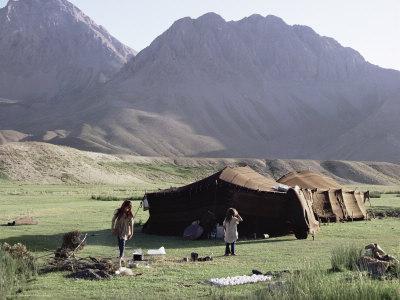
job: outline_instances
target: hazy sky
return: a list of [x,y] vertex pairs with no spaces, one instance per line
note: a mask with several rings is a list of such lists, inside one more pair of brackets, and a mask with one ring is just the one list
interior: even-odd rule
[[[176,20],[185,16],[196,17],[211,11],[220,14],[227,20],[237,20],[255,13],[263,15],[273,14],[282,18],[289,24],[297,24],[308,25],[322,35],[333,37],[345,46],[349,46],[359,51],[368,61],[381,66],[400,70],[400,0],[139,0],[70,0],[94,20],[108,29],[113,35],[126,44],[138,51],[149,45],[153,39],[162,33]],[[7,0],[0,0],[0,5],[4,6]]]

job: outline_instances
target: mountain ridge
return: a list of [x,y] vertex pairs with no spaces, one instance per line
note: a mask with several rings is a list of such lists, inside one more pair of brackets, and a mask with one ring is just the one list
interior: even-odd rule
[[[178,115],[179,120],[188,120],[195,132],[204,133],[213,137],[217,136],[217,141],[229,139],[232,133],[208,134],[209,128],[203,129],[204,125],[211,122],[206,117],[195,124],[194,116],[190,111],[179,114],[181,104],[194,106],[193,110],[198,111],[205,115],[204,107],[210,107],[214,104],[222,102],[221,98],[227,98],[225,90],[213,90],[213,94],[201,97],[215,99],[212,104],[204,100],[202,107],[196,107],[196,96],[190,90],[200,94],[205,91],[214,89],[216,81],[220,86],[228,83],[229,89],[236,90],[236,95],[247,93],[239,101],[243,103],[250,102],[258,106],[248,119],[254,119],[261,110],[271,121],[267,127],[276,126],[278,130],[284,133],[297,125],[276,124],[276,119],[280,119],[279,108],[283,101],[287,101],[286,107],[294,114],[304,111],[300,121],[310,128],[326,123],[326,130],[343,126],[348,130],[356,126],[363,119],[379,108],[386,99],[385,91],[399,83],[399,72],[381,69],[365,61],[357,51],[347,47],[343,47],[331,38],[322,38],[310,28],[296,25],[290,27],[279,18],[271,16],[252,16],[239,21],[226,22],[217,14],[207,14],[197,19],[184,18],[175,22],[168,30],[125,66],[110,84],[116,84],[108,89],[110,103],[116,100],[138,110],[155,112],[164,115]],[[281,46],[297,40],[302,43],[298,48],[305,48],[304,44],[310,44],[310,39],[318,42],[314,48],[324,51],[319,58],[315,52],[307,50],[304,55],[310,63],[304,63],[302,55],[297,61],[300,65],[298,73],[289,70],[294,61],[285,64],[281,70],[275,65],[296,56],[290,53],[281,53]],[[244,54],[238,56],[240,59],[230,61],[227,68],[225,61],[230,54],[230,49],[241,48],[247,54],[243,41],[248,42],[248,32],[253,32],[261,25],[259,30],[265,33],[254,36],[250,54],[266,44],[270,40],[278,46],[262,53],[273,53],[272,58],[266,58],[260,55],[251,60]],[[238,134],[244,141],[251,144],[243,138],[246,134],[258,131],[254,138],[270,138],[275,133],[269,133],[262,129],[266,126],[260,124],[253,130]],[[239,41],[220,51],[220,41],[239,34],[244,31]],[[277,149],[265,154],[281,158],[280,148],[291,141],[276,141]],[[242,118],[243,110],[239,108],[229,112],[242,119],[239,127],[252,127]],[[280,33],[269,27],[269,22],[289,33],[290,38],[280,39]],[[344,117],[339,123],[335,115],[331,120],[324,115],[334,112]],[[283,153],[283,157],[301,157],[305,153]],[[307,121],[306,111],[320,116],[316,119]],[[260,46],[254,40],[260,36],[266,37],[266,42]],[[191,62],[201,56],[206,57],[194,67]],[[321,86],[312,95],[306,90],[311,90],[316,83]],[[233,143],[222,142],[228,150],[236,148]],[[340,128],[330,139],[341,136],[344,130]],[[296,107],[296,101],[303,101],[307,99],[314,99]],[[259,93],[254,95],[250,94],[257,86],[261,87]],[[322,150],[326,141],[314,143]],[[206,66],[208,76],[198,75]],[[208,58],[210,46],[215,46],[214,53]],[[187,78],[193,78],[196,85],[187,84]],[[340,59],[343,53],[352,55],[344,60]],[[229,86],[229,82],[236,75],[236,83]],[[268,98],[268,110],[261,102]],[[293,76],[291,80],[281,81],[284,76]],[[147,85],[151,81],[155,82],[158,87]],[[144,71],[147,62],[151,62],[149,69]],[[229,27],[224,34],[217,35],[225,28]],[[224,119],[224,114],[220,113],[216,118]],[[338,47],[339,51],[331,51],[331,47]],[[198,49],[203,47],[205,53],[199,53]],[[261,148],[264,146],[255,144],[253,148]],[[249,153],[249,156],[260,155],[260,153]],[[200,26],[200,32],[191,32]],[[247,82],[245,77],[253,79],[251,83]],[[292,137],[294,141],[301,131]],[[239,98],[231,94],[230,99]],[[222,156],[232,154],[226,151]],[[175,98],[183,98],[180,103]],[[192,42],[194,36],[199,40]],[[241,75],[234,71],[241,70]],[[303,74],[308,74],[306,81]],[[243,155],[243,151],[238,153],[233,154]],[[300,40],[298,35],[307,41]],[[253,68],[248,71],[249,64]],[[327,80],[331,74],[333,79]],[[375,87],[366,89],[368,85]],[[233,106],[231,101],[227,106]],[[326,137],[324,132],[321,139]],[[296,89],[296,85],[303,85]],[[290,89],[294,90],[288,95]],[[199,41],[204,42],[204,47]],[[380,82],[378,87],[376,81]]]
[[[178,20],[148,46],[124,64],[104,83],[66,95],[51,103],[35,104],[0,102],[0,131],[8,130],[0,141],[40,141],[71,146],[85,150],[150,156],[257,157],[369,160],[400,161],[400,135],[396,131],[395,117],[400,110],[397,104],[400,72],[381,68],[369,63],[355,50],[341,45],[332,38],[322,37],[311,28],[303,25],[287,25],[280,17],[253,15],[238,21],[226,21],[216,13],[208,13],[196,19],[186,18]],[[67,0],[43,0],[52,3],[67,3]],[[0,98],[12,98],[0,94]],[[376,137],[378,143],[369,137]]]

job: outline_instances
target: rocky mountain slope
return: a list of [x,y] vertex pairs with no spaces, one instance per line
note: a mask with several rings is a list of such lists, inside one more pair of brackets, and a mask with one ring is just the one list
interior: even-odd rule
[[[103,36],[88,41],[100,40],[105,49],[113,49],[111,57],[120,56],[118,67],[107,75],[111,80],[95,87],[89,82],[98,82],[102,76],[88,76],[82,71],[88,80],[55,80],[64,86],[62,96],[55,96],[51,102],[41,103],[14,102],[8,94],[0,96],[0,142],[17,141],[42,141],[99,152],[154,156],[245,157],[300,158],[400,161],[400,131],[396,117],[400,112],[399,100],[400,72],[380,68],[367,62],[357,51],[342,46],[333,39],[319,35],[309,27],[296,25],[290,26],[278,17],[254,15],[239,21],[227,22],[216,14],[210,13],[196,19],[186,18],[177,21],[148,47],[126,63],[118,73],[112,75],[132,53],[128,50],[114,45],[114,40],[104,41]],[[74,35],[89,28],[89,37],[99,33],[95,24],[65,0],[12,0],[1,12],[3,23],[7,23],[7,14],[16,6],[14,17],[18,24],[30,24],[32,17],[25,19],[15,17],[23,14],[26,3],[38,9],[48,4],[45,24],[40,23],[28,35],[16,38],[17,42],[29,41],[31,36],[44,36],[51,45],[57,45],[57,34],[51,34],[62,23],[74,20],[76,26],[63,26],[70,37],[67,54],[86,45],[70,41],[81,40]],[[45,50],[41,56],[34,51],[31,56],[24,51],[18,61],[27,63],[33,56],[35,64],[53,56]],[[66,55],[66,60],[85,70],[99,70],[98,64],[88,67],[85,59],[79,60]],[[113,61],[100,55],[102,59],[94,58],[94,62],[104,61],[102,66],[113,65]],[[0,29],[0,49],[10,47],[11,43],[1,43],[1,32],[12,32]],[[82,51],[83,58],[99,49],[93,46],[89,52]],[[64,65],[59,68],[68,73],[70,69]],[[26,84],[28,94],[32,89]],[[82,89],[77,82],[85,84]],[[47,29],[40,35],[42,27]],[[95,74],[107,74],[102,71]]]
[[[277,17],[252,16],[237,22],[227,22],[216,14],[207,14],[195,20],[188,18],[180,20],[125,66],[93,99],[102,99],[102,103],[81,118],[87,121],[85,127],[79,132],[77,146],[85,149],[146,155],[244,157],[318,158],[324,159],[399,160],[398,137],[394,133],[396,125],[389,126],[384,117],[380,117],[379,126],[375,127],[369,120],[394,112],[382,112],[384,107],[397,100],[400,81],[399,72],[380,68],[366,62],[360,54],[351,49],[343,47],[332,39],[320,36],[311,29],[303,26],[289,26]],[[392,135],[388,144],[385,138],[387,131]]]
[[69,147],[53,145],[46,143],[26,142],[24,143],[10,143],[0,146],[0,180],[5,178],[9,180],[30,183],[95,183],[114,184],[147,183],[162,186],[178,185],[202,178],[228,165],[232,166],[247,164],[264,175],[277,179],[291,171],[311,170],[320,172],[329,176],[344,184],[350,184],[354,185],[365,184],[400,185],[400,165],[392,163],[340,161],[294,160],[276,160],[224,158],[180,158],[150,157],[123,155],[112,155],[99,153],[80,151]]
[[[165,155],[228,156],[253,157],[340,158],[397,160],[398,137],[394,136],[391,145],[375,145],[375,141],[369,138],[397,128],[387,127],[384,119],[380,128],[370,128],[371,132],[358,137],[364,127],[363,123],[378,114],[382,114],[382,109],[391,102],[398,100],[398,89],[400,85],[400,72],[382,69],[369,63],[356,51],[342,46],[333,39],[320,36],[309,27],[301,26],[289,26],[277,17],[255,15],[237,22],[227,22],[216,14],[207,14],[197,19],[185,18],[177,22],[127,65],[106,87],[108,104],[125,117],[119,118],[111,125],[109,114],[106,123],[99,122],[99,126],[112,133],[113,143],[145,155],[154,155],[153,151]],[[153,137],[153,133],[166,132],[158,137],[159,145],[148,143],[148,136]],[[139,126],[132,126],[134,120],[139,118],[147,121]],[[179,130],[180,144],[170,134]],[[190,138],[195,134],[199,136],[196,140],[204,143],[193,143]],[[113,131],[111,127],[128,129]],[[142,142],[147,148],[138,147]]]
[[76,7],[66,0],[9,0],[8,4],[0,10],[0,97],[20,102],[43,101],[53,99],[60,101],[63,96],[79,93],[91,86],[107,80],[119,70],[136,52],[121,43],[112,36],[102,27],[96,24]]

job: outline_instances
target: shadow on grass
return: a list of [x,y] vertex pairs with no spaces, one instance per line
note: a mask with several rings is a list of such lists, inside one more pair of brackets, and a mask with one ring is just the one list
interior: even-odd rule
[[282,242],[293,241],[297,241],[297,239],[293,236],[285,236],[284,238],[282,237],[277,237],[265,239],[246,240],[240,240],[240,243],[243,244],[250,244],[263,243],[267,244],[272,243]]
[[[134,247],[139,247],[145,249],[155,249],[163,246],[167,249],[173,249],[188,248],[193,249],[207,247],[212,247],[224,245],[224,240],[197,240],[195,241],[185,240],[180,237],[166,236],[150,235],[142,233],[139,228],[136,231],[132,240],[128,242],[128,245]],[[0,239],[0,243],[6,242],[10,244],[21,243],[25,244],[31,252],[51,251],[61,246],[63,233],[59,233],[52,235],[21,235],[4,239]],[[104,230],[82,232],[88,234],[87,239],[87,245],[96,246],[108,246],[113,247],[117,244],[116,237],[112,235],[110,229],[102,229]],[[285,237],[257,240],[240,240],[239,243],[242,244],[265,243],[265,244],[295,240],[297,240],[293,237],[289,236]]]

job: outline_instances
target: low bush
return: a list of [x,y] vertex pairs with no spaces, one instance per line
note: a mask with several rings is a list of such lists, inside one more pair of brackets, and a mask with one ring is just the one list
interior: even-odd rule
[[386,207],[382,206],[384,207],[375,207],[371,209],[367,209],[368,214],[373,217],[376,218],[385,218],[389,217],[396,218],[400,218],[400,208]]
[[92,200],[105,201],[121,201],[125,198],[121,198],[113,196],[97,195],[92,195],[91,198]]
[[19,244],[12,246],[5,244],[0,247],[0,299],[6,299],[13,296],[24,288],[28,281],[35,277],[37,272],[33,257],[29,253],[23,245]]
[[330,261],[331,259],[331,265],[332,271],[342,271],[349,270],[353,271],[358,269],[357,263],[362,255],[363,250],[357,247],[353,246],[342,246],[336,248],[332,251]]
[[0,170],[0,181],[8,181],[9,179],[7,175]]
[[385,191],[382,193],[387,194],[400,194],[400,191],[398,190],[387,190],[389,191]]
[[381,198],[381,194],[383,193],[377,191],[373,191],[369,193],[370,198]]
[[125,197],[119,197],[107,195],[92,195],[91,198],[92,200],[105,201],[118,201],[129,200],[133,201],[142,200],[143,198],[143,196],[134,196],[129,198]]

